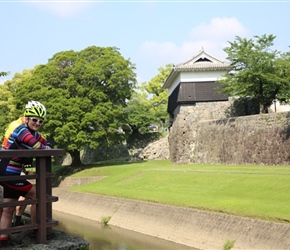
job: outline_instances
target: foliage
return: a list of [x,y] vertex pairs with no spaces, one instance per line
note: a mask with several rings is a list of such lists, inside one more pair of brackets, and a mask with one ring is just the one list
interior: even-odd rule
[[2,115],[1,114],[0,121],[0,138],[2,141],[4,133],[9,123],[18,118],[21,114],[19,111],[23,112],[23,106],[20,110],[16,110],[16,108],[14,102],[14,94],[18,85],[22,82],[27,79],[29,80],[33,74],[33,70],[24,70],[22,74],[18,73],[17,73],[13,76],[12,80],[7,80],[1,85],[0,86],[1,93],[0,100],[0,111]]
[[137,88],[132,97],[129,101],[126,110],[128,114],[129,120],[129,124],[133,132],[145,133],[149,131],[149,125],[154,124],[163,129],[168,116],[167,113],[167,90],[162,89],[162,85],[163,85],[171,70],[172,66],[171,64],[167,64],[165,68],[159,67],[159,74],[157,75],[148,82],[144,82]]
[[0,72],[0,78],[1,76],[5,76],[9,75],[9,72]]
[[144,86],[145,90],[149,93],[150,99],[149,98],[150,107],[149,112],[152,113],[155,118],[155,122],[163,127],[168,119],[167,108],[168,98],[168,94],[167,90],[163,89],[162,88],[163,85],[170,73],[172,69],[172,64],[167,64],[165,68],[160,67],[158,70],[159,70],[159,74],[157,75],[152,79],[149,81],[148,85]]
[[[0,85],[1,96],[0,97],[0,111],[2,115],[0,118],[0,139],[2,142],[4,132],[5,132],[7,120],[7,116],[9,113],[9,106],[8,108],[5,104],[5,99],[6,99],[9,97],[5,94],[7,94],[7,87],[3,86],[5,85]],[[5,76],[6,76],[10,73],[8,72],[1,72],[0,70],[0,77]],[[8,94],[9,96],[9,93]]]
[[142,134],[148,132],[148,126],[155,120],[153,114],[149,112],[150,106],[150,104],[145,95],[136,91],[135,90],[126,108],[126,111],[128,115],[128,120],[130,128],[131,129],[133,133],[140,133]]
[[235,42],[229,42],[230,46],[225,48],[224,51],[228,54],[227,58],[231,63],[232,71],[226,74],[222,80],[220,80],[224,92],[232,96],[245,97],[249,96],[257,99],[260,105],[260,112],[267,113],[269,108],[274,100],[284,102],[290,100],[290,58],[289,53],[282,53],[276,50],[270,50],[276,37],[272,35],[263,35],[261,36],[256,36],[252,39],[246,39],[237,36]]
[[123,58],[116,47],[111,47],[103,48],[101,47],[92,46],[78,52],[70,50],[57,53],[50,59],[46,65],[38,65],[34,71],[32,77],[22,79],[21,84],[18,84],[14,94],[14,102],[17,110],[21,113],[26,103],[30,100],[35,100],[39,101],[45,105],[48,113],[48,117],[42,129],[49,135],[48,139],[54,143],[57,147],[66,149],[72,157],[73,161],[72,165],[81,165],[80,158],[80,151],[88,144],[90,148],[94,149],[100,146],[107,147],[113,144],[119,143],[124,140],[124,135],[117,130],[127,122],[127,114],[123,111],[126,104],[126,100],[130,99],[136,81],[134,71],[135,67],[130,61]]
[[223,249],[225,250],[229,250],[233,248],[235,243],[235,240],[229,240],[224,244]]
[[8,101],[11,97],[10,97],[11,95],[7,88],[7,84],[6,86],[4,82],[4,84],[0,85],[0,89],[1,93],[0,98],[0,110],[1,114],[0,119],[0,138],[2,142],[3,138],[6,128],[10,121],[9,117],[8,119],[10,112],[10,107],[7,105]]
[[111,218],[112,217],[108,216],[106,217],[102,217],[101,221],[104,226],[107,226]]

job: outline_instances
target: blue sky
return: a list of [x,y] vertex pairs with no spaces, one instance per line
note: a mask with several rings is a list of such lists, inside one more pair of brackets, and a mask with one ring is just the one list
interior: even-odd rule
[[234,41],[235,37],[251,38],[255,35],[272,34],[276,36],[274,48],[283,52],[290,51],[290,33],[287,28],[290,21],[290,1],[200,1],[157,1],[144,1],[140,0],[130,1],[105,1],[4,1],[0,1],[0,22],[1,26],[0,45],[0,71],[11,71],[9,77],[0,77],[0,83],[12,78],[15,73],[30,69],[39,64],[45,64],[54,54],[62,51],[71,50],[79,51],[93,45],[103,47],[114,46],[118,48],[123,57],[136,65],[137,79],[139,83],[150,80],[158,74],[158,68],[170,63],[176,64],[186,61],[196,54],[203,48],[212,55],[222,60],[227,56],[222,49],[230,45],[227,41]]

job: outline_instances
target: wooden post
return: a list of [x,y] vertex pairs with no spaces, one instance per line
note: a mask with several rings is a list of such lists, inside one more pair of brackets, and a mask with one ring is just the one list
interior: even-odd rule
[[38,177],[36,180],[36,197],[38,201],[36,210],[37,212],[36,217],[37,215],[37,222],[38,226],[37,235],[37,243],[45,244],[46,242],[46,158],[44,157],[40,157],[36,159],[36,171],[38,175]]
[[0,203],[4,203],[3,202],[4,193],[3,186],[0,185]]

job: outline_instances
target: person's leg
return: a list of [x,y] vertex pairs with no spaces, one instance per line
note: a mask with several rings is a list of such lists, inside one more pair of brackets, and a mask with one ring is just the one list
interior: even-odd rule
[[[0,185],[0,203],[3,203],[4,195],[4,189],[2,185]],[[1,207],[0,209],[0,221],[1,219],[3,209]]]
[[[25,197],[29,192],[32,189],[33,185],[29,182],[26,180],[22,180],[20,181],[11,181],[3,182],[4,193],[4,197],[3,201],[4,203],[6,202],[17,201],[21,195],[22,196]],[[15,210],[15,206],[11,207],[4,207],[3,210],[1,219],[0,224],[0,228],[3,229],[11,227],[13,215]],[[3,234],[1,235],[0,236],[0,242],[1,246],[5,246],[8,242],[8,234]]]
[[[13,224],[13,226],[19,226],[21,224],[21,220],[23,213],[26,208],[26,205],[22,206],[17,206],[15,210],[15,216]],[[21,196],[18,200],[19,201],[26,200],[24,199],[26,198]]]
[[[15,225],[13,226],[17,226],[20,225],[21,221],[21,218],[27,206],[25,205],[23,206],[17,206],[15,212],[15,219],[13,224]],[[36,174],[36,173],[32,171],[28,172],[23,171],[22,170],[21,175],[26,175],[24,174],[31,175]],[[18,201],[25,200],[26,198],[22,196],[18,199],[20,200]],[[30,198],[26,197],[28,198],[27,199],[34,199],[35,198]],[[30,193],[28,196],[31,196],[31,195]],[[36,199],[36,194],[34,196]],[[31,209],[35,209],[37,208],[33,208]],[[33,197],[33,194],[32,196]]]
[[[26,208],[26,204],[25,206],[16,206],[15,215],[13,223],[13,226],[19,226],[21,224],[21,220],[23,213]],[[21,196],[20,196],[18,200],[19,201],[25,200],[25,197]],[[21,175],[25,175],[25,171],[23,171],[22,170]]]
[[[15,207],[4,207],[3,210],[0,223],[0,228],[3,229],[11,227],[12,219],[14,211],[15,211]],[[0,246],[4,246],[7,245],[8,241],[8,234],[3,234],[1,235],[0,236]],[[18,199],[8,198],[4,198],[3,200],[4,204],[6,202],[16,201]]]
[[[30,210],[31,222],[32,224],[36,224],[36,206],[37,205],[33,204],[30,206]],[[36,199],[36,190],[35,186],[32,186],[30,190],[26,195],[25,198],[28,199]]]

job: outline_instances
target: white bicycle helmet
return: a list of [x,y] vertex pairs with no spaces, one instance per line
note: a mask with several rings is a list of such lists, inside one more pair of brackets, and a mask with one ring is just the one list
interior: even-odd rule
[[33,116],[43,118],[43,120],[46,116],[46,109],[44,105],[37,101],[29,101],[25,107],[24,117],[29,117]]

